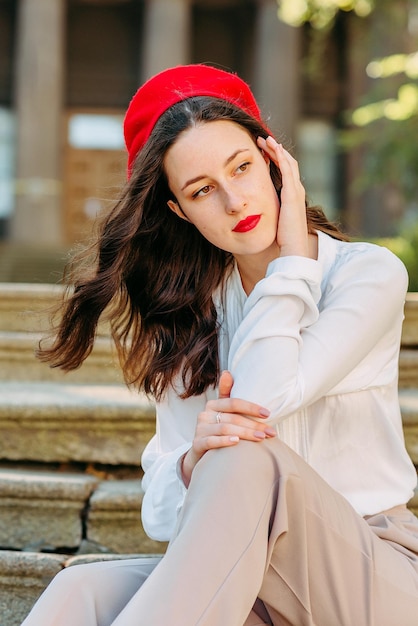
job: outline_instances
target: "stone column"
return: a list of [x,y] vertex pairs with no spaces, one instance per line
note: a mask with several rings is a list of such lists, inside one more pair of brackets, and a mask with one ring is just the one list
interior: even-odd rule
[[293,141],[300,108],[300,99],[299,95],[300,81],[299,59],[300,55],[300,29],[289,26],[279,20],[277,14],[278,5],[276,0],[258,0],[258,9],[256,31],[254,89],[263,113],[268,119],[270,128],[280,137]]
[[145,38],[143,50],[142,75],[140,80],[145,80],[151,76],[168,67],[189,62],[190,25],[191,17],[191,0],[147,0],[145,17],[144,34]]
[[65,0],[20,0],[19,5],[18,23],[15,102],[17,123],[16,206],[11,225],[11,240],[35,245],[56,244],[62,240],[61,215],[61,175],[62,130],[61,124],[63,92],[64,55],[63,48]]

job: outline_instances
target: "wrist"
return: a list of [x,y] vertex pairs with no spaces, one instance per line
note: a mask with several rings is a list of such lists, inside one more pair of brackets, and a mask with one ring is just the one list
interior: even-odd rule
[[187,489],[190,483],[193,470],[195,465],[197,461],[193,462],[192,456],[193,454],[193,450],[191,447],[181,458],[180,462],[180,466],[181,476],[184,484]]

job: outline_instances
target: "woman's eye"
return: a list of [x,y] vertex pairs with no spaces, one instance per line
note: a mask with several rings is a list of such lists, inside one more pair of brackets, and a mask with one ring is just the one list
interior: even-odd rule
[[245,172],[248,168],[250,164],[249,162],[245,162],[241,164],[237,169],[238,172]]
[[205,185],[205,186],[201,188],[193,194],[193,198],[205,195],[210,192],[210,185]]

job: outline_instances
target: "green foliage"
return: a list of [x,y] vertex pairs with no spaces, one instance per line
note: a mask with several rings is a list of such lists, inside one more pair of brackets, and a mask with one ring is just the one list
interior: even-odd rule
[[366,128],[354,128],[341,133],[341,145],[347,150],[359,146],[365,146],[369,148],[364,152],[362,160],[363,168],[362,174],[356,179],[355,188],[359,191],[363,191],[371,185],[376,185],[389,183],[397,187],[406,200],[415,200],[418,196],[418,143],[416,139],[418,135],[418,114],[403,120],[396,121],[376,120]]
[[281,20],[293,26],[300,26],[304,23],[309,22],[313,28],[320,29],[324,29],[328,28],[332,25],[337,14],[340,10],[347,11],[354,11],[357,15],[364,17],[368,16],[372,11],[374,7],[374,0],[278,0],[278,15]]
[[[347,114],[346,130],[341,133],[340,140],[343,149],[350,151],[356,148],[364,148],[358,154],[362,161],[362,174],[356,179],[354,187],[359,191],[363,191],[371,185],[391,184],[396,187],[407,202],[418,199],[418,51],[410,54],[401,53],[371,60],[365,69],[368,76],[373,79],[373,84],[364,97],[363,103],[359,107]],[[403,28],[407,38],[407,11],[418,10],[418,0],[410,0],[409,5],[391,0],[291,0],[278,0],[278,15],[280,19],[294,26],[300,26],[308,21],[317,32],[329,30],[332,26],[339,11],[354,11],[359,17],[365,17],[378,10],[386,16],[386,22],[396,28]]]
[[377,79],[376,86],[369,91],[365,98],[366,102],[352,113],[349,120],[354,126],[341,134],[341,142],[344,148],[349,149],[359,146],[368,146],[363,159],[364,168],[362,176],[356,181],[358,189],[362,190],[370,184],[390,183],[397,186],[407,201],[418,198],[418,144],[416,140],[418,133],[418,53],[412,54],[398,54],[375,60],[368,64],[366,71],[371,77]]

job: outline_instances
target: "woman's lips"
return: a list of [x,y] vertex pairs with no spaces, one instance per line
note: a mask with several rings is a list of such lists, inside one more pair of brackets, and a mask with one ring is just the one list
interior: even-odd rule
[[251,215],[240,221],[233,229],[233,232],[247,232],[255,228],[260,221],[261,215]]

